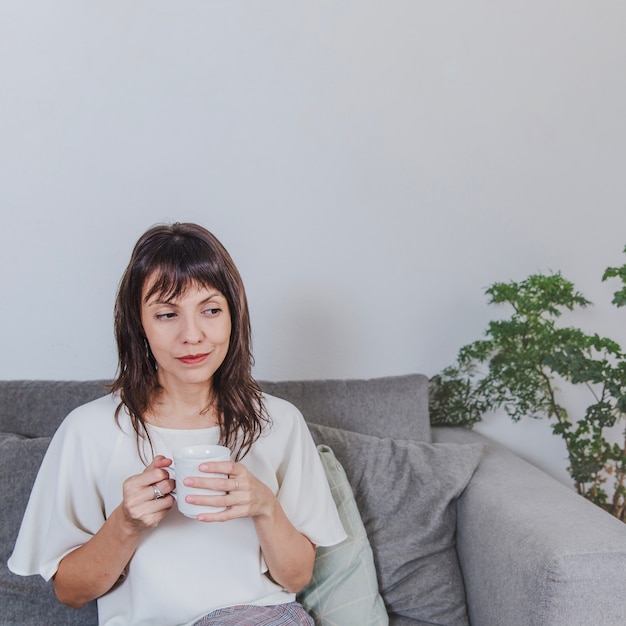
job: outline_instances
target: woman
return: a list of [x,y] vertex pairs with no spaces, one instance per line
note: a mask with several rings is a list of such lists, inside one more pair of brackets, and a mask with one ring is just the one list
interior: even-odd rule
[[[63,604],[79,607],[97,597],[100,624],[235,624],[258,623],[313,624],[294,597],[311,579],[316,545],[334,545],[345,538],[317,453],[300,412],[288,402],[263,394],[251,375],[252,358],[249,314],[242,280],[228,253],[210,232],[192,223],[152,227],[139,239],[120,284],[115,309],[115,328],[120,368],[110,395],[76,409],[64,421],[52,441],[38,475],[9,566],[15,573],[53,578],[56,595]],[[204,495],[188,502],[227,508],[221,512],[187,518],[178,512],[172,492],[175,485],[168,472],[175,450],[188,445],[219,443],[232,449],[231,461],[203,464],[200,472],[225,474],[228,478],[196,477],[191,486],[227,492],[223,495]]]

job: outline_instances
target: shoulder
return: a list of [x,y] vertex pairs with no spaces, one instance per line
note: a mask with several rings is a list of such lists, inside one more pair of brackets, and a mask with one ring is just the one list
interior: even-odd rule
[[284,399],[264,393],[263,392],[262,397],[264,406],[271,418],[275,416],[279,419],[302,419],[302,415],[298,408],[290,402]]
[[67,476],[80,470],[86,480],[91,480],[91,484],[107,481],[107,472],[103,469],[116,466],[126,457],[125,451],[135,449],[127,447],[136,443],[128,416],[125,411],[120,411],[119,425],[115,417],[119,400],[118,396],[108,395],[80,406],[69,413],[54,435],[46,452],[47,466]]
[[[78,407],[71,411],[61,424],[56,435],[65,438],[72,437],[99,439],[112,435],[120,430],[115,418],[116,410],[120,403],[118,395],[109,394]],[[120,426],[124,427],[126,412],[122,410],[120,414]]]
[[270,420],[271,427],[279,429],[306,428],[306,422],[300,410],[290,402],[284,399],[264,393],[262,397],[264,407]]
[[269,423],[265,430],[264,435],[274,438],[279,438],[285,442],[303,437],[309,438],[310,436],[306,422],[300,410],[294,405],[286,400],[263,393],[263,403],[269,419]]

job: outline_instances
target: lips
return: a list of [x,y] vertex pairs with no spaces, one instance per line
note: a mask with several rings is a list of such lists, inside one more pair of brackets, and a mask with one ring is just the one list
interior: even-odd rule
[[176,359],[185,364],[192,365],[198,364],[203,362],[209,355],[209,353],[198,354],[187,355],[180,357]]

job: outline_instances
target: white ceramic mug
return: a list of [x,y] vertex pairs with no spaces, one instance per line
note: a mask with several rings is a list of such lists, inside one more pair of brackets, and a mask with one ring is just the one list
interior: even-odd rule
[[227,474],[200,472],[199,465],[206,462],[230,461],[230,450],[224,446],[208,444],[202,445],[187,446],[174,452],[173,466],[167,468],[172,478],[176,479],[176,488],[172,495],[176,498],[178,510],[184,515],[194,519],[201,513],[214,513],[222,511],[227,507],[216,507],[193,504],[186,502],[186,495],[224,495],[226,492],[188,487],[184,483],[185,478],[192,476],[227,478]]

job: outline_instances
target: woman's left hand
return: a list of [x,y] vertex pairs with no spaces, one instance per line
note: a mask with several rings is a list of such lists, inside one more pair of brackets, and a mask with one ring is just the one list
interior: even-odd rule
[[199,471],[212,474],[225,474],[227,478],[198,476],[186,478],[185,485],[195,488],[226,492],[225,495],[195,495],[186,497],[186,501],[190,503],[204,506],[227,507],[227,509],[218,513],[203,513],[198,515],[197,520],[202,521],[213,522],[226,521],[237,518],[267,516],[271,515],[276,503],[276,497],[267,485],[254,476],[243,464],[234,462],[207,462],[200,465]]
[[228,462],[207,462],[199,466],[200,472],[225,474],[228,478],[202,477],[192,477],[185,479],[185,484],[192,487],[226,492],[225,495],[187,496],[186,501],[194,504],[221,507],[228,507],[224,511],[216,513],[202,513],[197,516],[198,521],[211,522],[223,522],[237,518],[252,518],[264,557],[272,579],[292,593],[300,591],[311,579],[315,555],[315,547],[308,538],[295,529],[285,514],[277,498],[268,486],[258,479],[242,463]]

